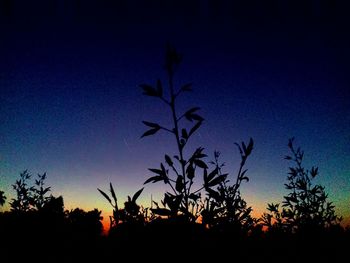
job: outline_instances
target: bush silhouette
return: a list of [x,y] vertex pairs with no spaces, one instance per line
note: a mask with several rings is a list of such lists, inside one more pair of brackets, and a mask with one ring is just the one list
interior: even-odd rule
[[275,228],[282,231],[294,233],[297,232],[313,232],[328,228],[339,223],[341,219],[336,215],[334,205],[328,201],[328,197],[323,186],[319,185],[313,185],[312,181],[318,174],[318,167],[313,167],[309,170],[303,167],[302,163],[304,155],[304,151],[299,148],[295,149],[293,145],[294,138],[289,140],[288,146],[292,154],[285,156],[285,159],[294,162],[294,166],[289,167],[289,173],[285,187],[289,192],[284,198],[282,205],[282,210],[279,209],[280,204],[268,204],[268,209],[270,213],[265,213],[262,219],[265,225],[272,229]]

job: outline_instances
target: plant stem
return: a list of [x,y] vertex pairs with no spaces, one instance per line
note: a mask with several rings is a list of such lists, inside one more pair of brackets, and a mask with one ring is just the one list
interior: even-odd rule
[[[175,100],[176,97],[174,92],[173,79],[173,73],[170,69],[168,72],[169,78],[169,85],[171,98],[170,103],[170,108],[171,108],[174,125],[174,132],[176,139],[178,149],[179,153],[180,161],[184,187],[186,188],[187,180],[186,181],[185,170],[185,163],[183,157],[183,147],[181,146],[179,134],[178,120],[176,115]],[[184,203],[186,211],[188,211],[188,197],[185,189],[184,192]]]

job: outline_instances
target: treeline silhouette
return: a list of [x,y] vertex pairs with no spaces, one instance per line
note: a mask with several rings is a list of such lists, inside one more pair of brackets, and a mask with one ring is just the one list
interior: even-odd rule
[[[260,218],[255,218],[251,215],[252,209],[244,199],[240,191],[241,185],[249,182],[246,166],[248,159],[254,148],[254,142],[251,137],[248,142],[235,143],[241,157],[237,175],[233,178],[223,171],[225,166],[220,160],[220,152],[215,150],[212,161],[205,161],[207,156],[203,147],[198,147],[188,155],[187,145],[205,120],[199,113],[200,107],[190,107],[183,112],[179,112],[177,105],[178,100],[192,90],[192,83],[187,83],[177,88],[174,83],[174,77],[182,61],[182,57],[172,46],[168,45],[165,58],[165,68],[167,76],[166,86],[159,78],[154,85],[140,84],[144,95],[162,101],[165,107],[169,108],[170,127],[154,121],[143,121],[147,129],[141,137],[153,136],[160,132],[165,132],[174,137],[177,149],[176,154],[165,154],[164,159],[157,168],[149,168],[152,175],[144,184],[161,183],[169,186],[162,200],[153,202],[151,207],[143,207],[136,203],[144,188],[129,196],[123,206],[119,206],[113,184],[109,184],[109,191],[97,189],[110,204],[112,208],[108,235],[103,235],[101,211],[97,209],[86,211],[78,208],[69,211],[64,209],[63,197],[50,194],[52,188],[45,185],[46,173],[37,176],[34,180],[28,171],[23,171],[13,185],[15,196],[9,203],[10,211],[0,212],[0,231],[2,258],[9,258],[13,261],[28,260],[32,259],[37,262],[72,262],[93,260],[117,260],[189,261],[216,260],[278,262],[318,262],[339,260],[347,256],[346,248],[350,240],[350,230],[340,225],[342,218],[336,215],[335,207],[328,197],[324,186],[313,184],[313,180],[318,174],[318,167],[304,168],[304,151],[295,145],[293,138],[288,141],[289,154],[284,157],[293,164],[289,168],[285,187],[288,192],[284,197],[281,204],[268,204],[266,213]],[[5,193],[0,190],[0,206],[4,205],[6,201]]]

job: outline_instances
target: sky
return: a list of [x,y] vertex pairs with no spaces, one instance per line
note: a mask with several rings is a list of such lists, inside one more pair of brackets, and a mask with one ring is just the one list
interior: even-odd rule
[[[233,143],[254,139],[254,150],[247,163],[249,183],[242,185],[241,193],[258,217],[263,213],[268,203],[282,201],[289,163],[282,158],[288,153],[287,140],[294,135],[296,144],[305,151],[305,167],[318,166],[320,173],[314,182],[324,185],[339,214],[348,220],[350,212],[350,95],[348,78],[350,53],[347,10],[350,6],[343,1],[294,1],[272,2],[250,1],[249,5],[239,1],[109,1],[32,1],[9,0],[0,2],[1,39],[0,45],[0,187],[11,200],[14,193],[11,186],[25,168],[34,176],[47,172],[47,181],[54,195],[63,195],[66,209],[78,207],[88,210],[98,207],[106,216],[112,209],[96,189],[107,190],[111,181],[116,191],[119,205],[143,186],[143,182],[151,175],[147,168],[158,168],[166,153],[170,155],[177,154],[174,138],[164,133],[140,139],[146,128],[141,121],[169,123],[170,112],[161,102],[143,95],[139,84],[146,83],[154,85],[159,77],[165,83],[167,76],[163,68],[166,43],[171,43],[183,56],[183,61],[175,76],[175,86],[193,82],[193,91],[179,100],[179,110],[199,105],[205,121],[191,142],[189,148],[204,147],[209,160],[213,160],[213,151],[219,150],[230,179],[234,181],[239,165],[239,152]],[[147,184],[138,202],[149,207],[152,200],[160,200],[166,188],[161,184]]]

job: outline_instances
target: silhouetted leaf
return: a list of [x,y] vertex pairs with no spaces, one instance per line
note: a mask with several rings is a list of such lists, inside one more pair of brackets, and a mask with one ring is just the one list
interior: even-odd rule
[[189,164],[186,169],[186,174],[188,178],[188,179],[193,180],[193,179],[195,175],[195,171],[192,165],[193,164]]
[[168,209],[164,208],[154,208],[156,209],[151,209],[152,212],[158,215],[163,216],[169,216],[173,213]]
[[293,137],[289,139],[288,143],[288,147],[291,148],[292,148],[294,139],[294,137]]
[[150,182],[154,183],[160,181],[164,180],[164,177],[159,175],[157,176],[155,176],[151,177],[144,182],[144,184],[146,184]]
[[227,177],[228,174],[223,174],[219,176],[210,181],[209,181],[207,186],[210,187],[212,187],[221,183],[225,181]]
[[194,107],[192,108],[187,111],[186,111],[184,115],[186,119],[190,121],[197,120],[203,120],[203,117],[202,119],[198,119],[198,115],[194,114],[194,112],[199,110],[201,108],[197,107]]
[[238,148],[241,155],[243,154],[242,148],[241,147],[238,143],[234,143]]
[[177,178],[176,182],[176,186],[175,187],[176,191],[181,192],[183,191],[184,187],[183,180],[183,176],[180,176],[180,174]]
[[185,115],[189,115],[195,112],[196,111],[200,110],[200,107],[194,107],[186,111],[184,115],[187,116]]
[[153,128],[160,128],[160,125],[159,124],[146,121],[142,121],[145,125],[150,127]]
[[245,174],[248,170],[249,169],[245,169],[241,174],[240,177],[243,178]]
[[249,182],[249,178],[247,177],[242,177],[241,179],[242,181],[245,180],[248,182]]
[[104,192],[98,188],[97,189],[109,202],[110,203],[112,204],[110,197]]
[[117,196],[116,198],[115,192],[111,183],[110,184],[110,190],[112,197],[115,202],[117,201]]
[[200,196],[201,195],[192,193],[189,195],[189,199],[191,199],[196,202],[200,197]]
[[200,121],[196,123],[191,129],[188,135],[189,136],[190,136],[201,126],[202,122],[203,121]]
[[316,177],[316,176],[318,173],[318,167],[314,168],[316,167],[312,167],[311,171],[310,172],[310,176],[311,174],[312,178]]
[[253,149],[254,142],[252,138],[250,138],[248,145],[245,152],[246,156],[250,155]]
[[218,173],[218,168],[217,167],[211,172],[210,172],[207,178],[207,180],[208,182],[212,180]]
[[137,199],[140,195],[144,189],[145,188],[143,188],[139,190],[133,195],[132,202],[134,202],[135,203]]
[[138,85],[143,89],[143,94],[148,96],[159,97],[159,94],[156,89],[155,90],[152,86],[145,84],[140,84],[142,85]]
[[173,166],[173,163],[170,157],[166,154],[165,155],[165,159],[166,163],[170,166]]
[[163,171],[160,169],[149,168],[148,170],[154,173],[161,175],[163,174]]
[[206,163],[199,159],[194,159],[193,161],[195,165],[196,165],[201,168],[206,169],[209,167],[205,164]]
[[164,197],[164,203],[167,204],[171,211],[175,214],[178,210],[180,206],[183,196],[182,194],[177,195],[173,195],[173,194],[167,192]]
[[221,199],[220,196],[220,194],[216,191],[210,188],[206,188],[207,193],[208,191],[209,197],[213,198],[218,201]]
[[203,121],[204,119],[204,118],[197,114],[192,114],[190,115],[191,119],[198,121]]
[[140,137],[143,138],[143,137],[152,135],[159,131],[160,127],[156,127],[158,128],[154,128],[147,131]]
[[289,160],[293,159],[292,158],[291,156],[287,156],[287,154],[284,158],[284,159]]

